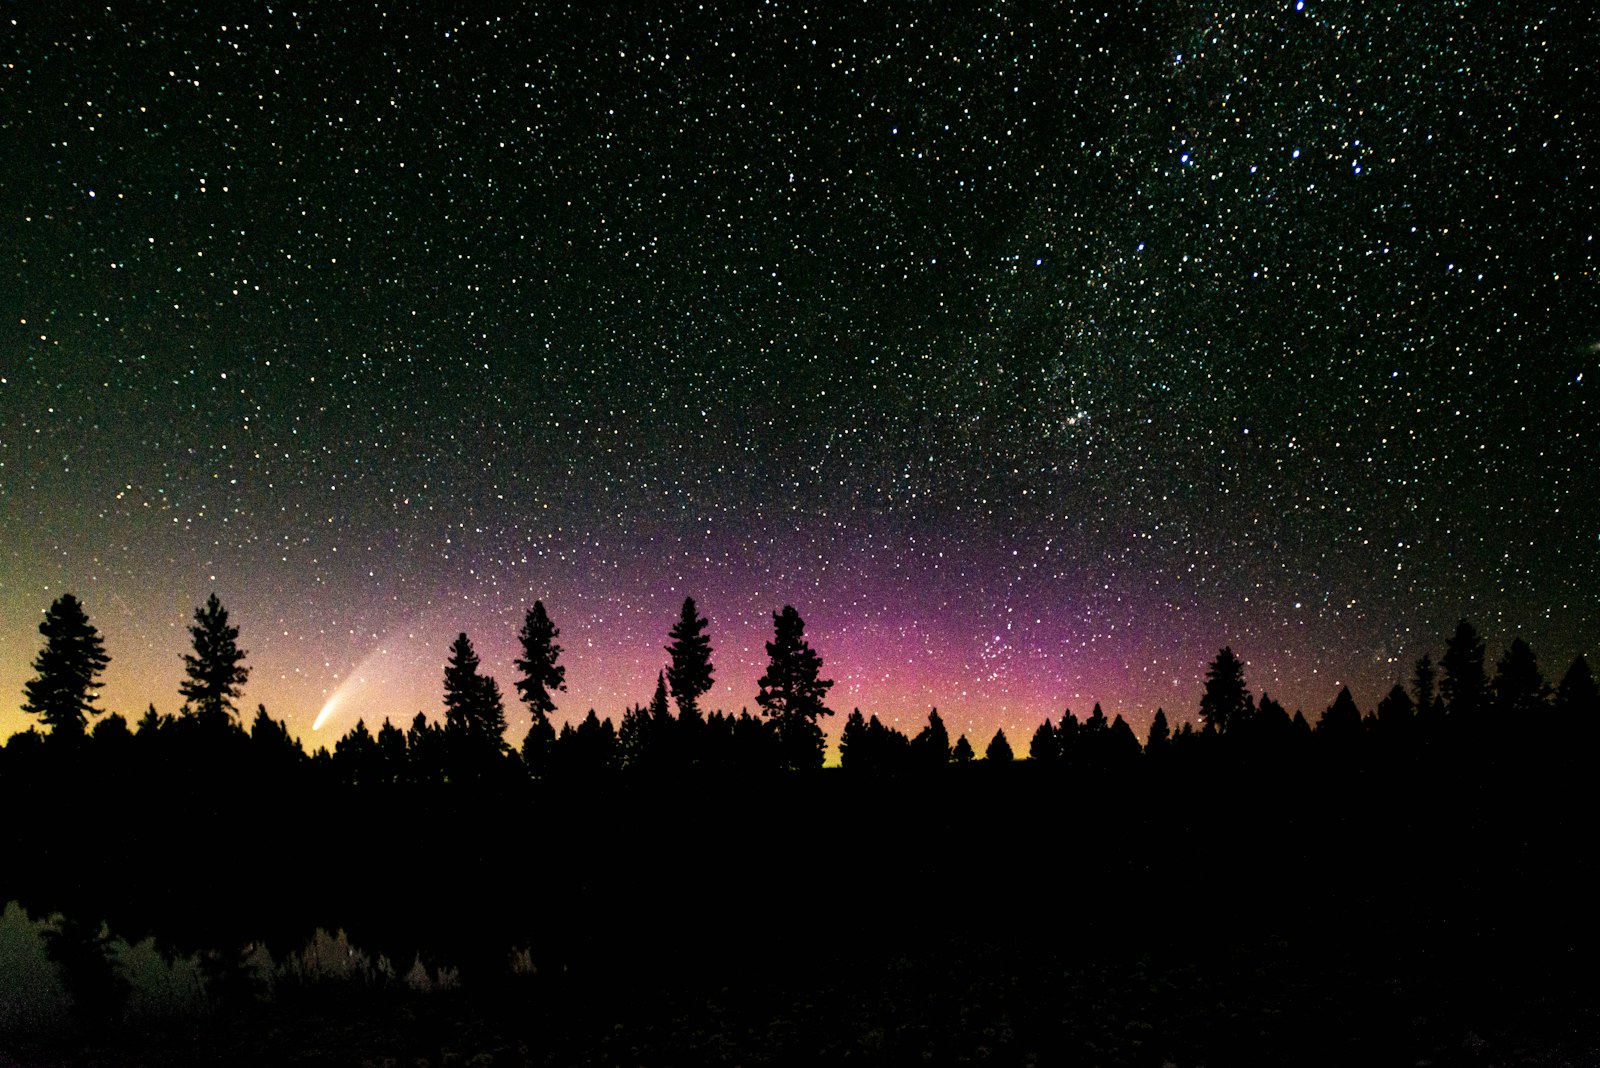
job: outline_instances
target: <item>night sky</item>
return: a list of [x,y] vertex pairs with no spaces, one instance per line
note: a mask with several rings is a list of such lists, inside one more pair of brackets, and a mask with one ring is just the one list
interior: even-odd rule
[[0,34],[0,737],[29,725],[18,709],[43,610],[64,591],[79,595],[112,654],[101,705],[136,718],[149,703],[173,713],[192,611],[215,589],[248,649],[247,717],[259,701],[314,746],[355,723],[438,715],[449,639],[466,630],[509,695],[517,628],[536,597],[562,630],[569,685],[558,719],[647,702],[684,595],[708,614],[718,680],[704,707],[752,710],[775,608],[794,603],[835,685],[829,704],[914,730],[932,705],[980,746],[1002,724],[1021,750],[1038,721],[1099,702],[1143,733],[1155,708],[1194,718],[1206,663],[1227,643],[1247,661],[1247,681],[1314,719],[1345,683],[1367,710],[1465,615],[1488,638],[1491,660],[1520,633],[1553,679],[1600,637],[1600,276],[1594,15],[1582,5],[1262,3],[817,4],[546,6],[457,19],[465,4],[8,4]]

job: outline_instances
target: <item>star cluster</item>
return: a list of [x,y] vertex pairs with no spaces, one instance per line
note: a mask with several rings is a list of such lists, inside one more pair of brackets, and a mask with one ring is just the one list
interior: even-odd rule
[[[1600,524],[1595,389],[1600,338],[1591,13],[1568,5],[1166,2],[1114,5],[902,3],[510,6],[496,14],[358,4],[12,8],[0,52],[0,323],[0,692],[21,693],[43,608],[69,589],[82,598],[113,656],[103,704],[128,714],[174,707],[189,614],[215,588],[240,625],[254,672],[246,695],[302,731],[343,685],[338,726],[435,711],[449,638],[466,630],[509,690],[516,627],[537,597],[563,630],[569,685],[561,717],[647,700],[679,602],[691,594],[710,617],[718,680],[707,707],[750,707],[774,608],[795,603],[836,687],[831,700],[913,728],[932,705],[975,738],[1098,702],[1142,728],[1157,707],[1192,716],[1205,663],[1223,643],[1242,653],[1253,685],[1314,714],[1347,682],[1367,708],[1466,615],[1497,644],[1525,635],[1555,675],[1600,632]],[[0,735],[28,725],[8,703]]]

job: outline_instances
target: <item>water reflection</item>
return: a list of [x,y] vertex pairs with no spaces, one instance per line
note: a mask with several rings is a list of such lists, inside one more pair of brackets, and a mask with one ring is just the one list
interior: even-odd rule
[[[428,968],[415,953],[399,968],[385,956],[373,957],[351,944],[345,932],[317,929],[306,943],[272,952],[264,941],[183,954],[147,935],[131,943],[113,933],[103,921],[59,913],[32,915],[14,900],[0,914],[0,1031],[17,1033],[71,1026],[98,1028],[115,1022],[203,1013],[231,1003],[273,997],[330,983],[369,989],[400,988],[423,993],[457,987],[460,973],[449,967]],[[529,970],[526,954],[512,960],[513,971]]]

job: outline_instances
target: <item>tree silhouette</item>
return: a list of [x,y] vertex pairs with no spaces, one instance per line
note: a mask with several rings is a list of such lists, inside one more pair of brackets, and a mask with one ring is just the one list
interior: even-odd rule
[[531,725],[522,745],[523,757],[530,771],[537,776],[544,772],[555,741],[555,731],[549,717],[555,709],[552,693],[565,690],[565,667],[557,663],[563,650],[556,640],[560,634],[549,618],[541,600],[537,600],[526,616],[519,637],[523,655],[514,661],[522,676],[514,684],[520,698],[530,710]]
[[362,720],[358,719],[355,725],[335,743],[333,754],[334,765],[341,781],[348,785],[363,788],[376,785],[380,777],[381,760],[378,744]]
[[951,760],[951,748],[947,730],[936,708],[930,710],[927,724],[911,740],[911,755],[918,767],[933,767],[946,765]]
[[1498,663],[1493,688],[1496,707],[1505,724],[1511,731],[1519,733],[1529,732],[1536,724],[1527,717],[1536,717],[1548,708],[1550,690],[1541,673],[1534,652],[1527,642],[1520,637],[1514,639]]
[[623,714],[619,739],[623,765],[631,769],[658,772],[679,766],[685,757],[683,741],[678,729],[682,724],[671,716],[665,671],[658,671],[657,683],[648,706],[636,706]]
[[957,764],[970,764],[975,758],[975,752],[964,733],[958,739],[952,750],[951,757],[952,761]]
[[825,741],[817,719],[833,712],[824,705],[824,698],[834,682],[820,678],[821,658],[804,639],[804,622],[792,606],[786,606],[774,616],[775,638],[766,644],[770,664],[758,683],[757,704],[777,729],[784,766],[793,769],[820,767],[823,760]]
[[444,701],[446,709],[445,733],[470,751],[499,753],[504,747],[505,716],[502,697],[496,680],[479,672],[480,661],[467,634],[461,632],[452,644],[444,675]]
[[698,701],[711,687],[714,680],[709,639],[705,632],[709,620],[698,615],[694,599],[685,597],[680,618],[668,633],[672,641],[666,648],[671,658],[666,677],[678,708],[680,721],[700,719]]
[[840,761],[841,767],[856,770],[867,767],[870,762],[868,731],[866,721],[859,708],[855,708],[847,717],[841,732],[839,743]]
[[1170,749],[1171,735],[1169,724],[1163,709],[1158,707],[1151,722],[1145,746],[1145,753],[1154,758],[1164,758]]
[[304,751],[296,740],[290,735],[286,724],[271,718],[263,704],[258,704],[258,711],[250,729],[251,748],[260,767],[275,771],[288,767],[304,758]]
[[1412,684],[1412,697],[1415,708],[1420,714],[1430,709],[1437,698],[1437,670],[1429,654],[1425,653],[1416,663]]
[[1059,760],[1061,753],[1059,736],[1055,727],[1048,717],[1036,730],[1030,740],[1029,749],[1029,759],[1042,763],[1051,763]]
[[606,774],[619,767],[618,735],[612,721],[608,718],[602,721],[594,709],[590,709],[584,719],[575,728],[570,724],[564,725],[557,742],[557,766],[563,774],[570,774],[580,778]]
[[1557,713],[1566,721],[1574,724],[1600,716],[1600,691],[1585,657],[1580,654],[1570,666],[1557,689],[1555,703]]
[[1201,718],[1205,728],[1219,734],[1226,734],[1236,721],[1244,718],[1247,708],[1247,694],[1243,672],[1243,665],[1229,647],[1223,647],[1208,669],[1200,708]]
[[408,757],[405,734],[386,717],[376,736],[378,777],[385,783],[392,784],[401,782],[405,780]]
[[658,671],[657,685],[653,693],[649,708],[650,718],[658,727],[665,728],[672,718],[668,699],[668,691],[664,671]]
[[98,677],[110,661],[98,631],[90,623],[81,605],[72,594],[64,594],[51,604],[38,628],[46,643],[31,665],[37,676],[25,683],[23,711],[36,715],[53,738],[81,738],[85,732],[88,716],[100,712],[94,706],[99,686]]
[[619,742],[622,766],[631,771],[648,769],[654,756],[653,731],[649,709],[644,706],[634,705],[623,712],[619,729]]
[[444,733],[441,728],[429,722],[425,714],[418,712],[406,734],[408,780],[420,784],[434,784],[443,779],[448,761]]
[[1556,691],[1553,710],[1553,725],[1563,738],[1572,740],[1567,759],[1575,764],[1592,760],[1595,742],[1600,739],[1600,691],[1584,656],[1579,655],[1568,668]]
[[1118,714],[1113,720],[1108,731],[1106,746],[1108,761],[1113,767],[1124,768],[1129,767],[1140,756],[1142,749],[1130,725]]
[[986,748],[984,759],[989,762],[998,763],[1008,763],[1014,761],[1014,753],[1005,735],[1003,727],[996,732]]
[[1446,651],[1440,663],[1444,674],[1441,687],[1450,715],[1469,725],[1474,724],[1486,705],[1487,693],[1484,644],[1471,624],[1464,620],[1459,621],[1455,633],[1446,641]]
[[117,713],[111,713],[97,722],[91,733],[91,739],[98,748],[119,758],[127,752],[127,747],[131,744],[133,736],[124,717]]
[[1363,729],[1361,713],[1355,703],[1348,687],[1342,687],[1333,704],[1326,709],[1316,725],[1316,734],[1323,741],[1325,749],[1337,759],[1346,759],[1360,742]]
[[1403,686],[1396,684],[1380,702],[1375,711],[1376,726],[1385,743],[1391,747],[1404,743],[1409,736],[1415,717],[1415,708],[1412,697]]
[[1082,725],[1070,708],[1064,708],[1056,730],[1061,762],[1070,765],[1078,761],[1081,756],[1080,747],[1080,736],[1082,732]]
[[213,591],[204,606],[195,609],[195,623],[189,627],[194,652],[183,656],[186,678],[180,684],[180,693],[185,699],[187,710],[203,721],[229,722],[237,711],[233,702],[241,693],[250,671],[242,664],[247,652],[238,648],[239,629],[229,624],[228,614]]

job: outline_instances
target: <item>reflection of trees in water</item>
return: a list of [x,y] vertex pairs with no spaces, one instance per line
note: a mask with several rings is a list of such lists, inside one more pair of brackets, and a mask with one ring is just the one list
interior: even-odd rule
[[[398,950],[394,959],[352,942],[345,932],[318,928],[297,943],[247,942],[224,947],[181,948],[171,933],[142,922],[132,934],[136,942],[83,912],[29,911],[6,905],[7,923],[17,925],[10,937],[34,940],[60,987],[13,961],[0,978],[0,999],[12,1024],[50,1028],[69,1019],[74,1027],[98,1031],[125,1020],[233,1010],[257,1001],[318,995],[331,987],[369,991],[404,990],[421,994],[452,989],[461,984],[461,965],[432,953]],[[529,972],[528,954],[495,953],[496,962],[509,960],[512,972]]]
[[130,984],[117,966],[113,937],[101,919],[88,920],[77,914],[57,914],[41,931],[47,957],[54,963],[70,1001],[73,1018],[79,1025],[96,1027],[115,1022],[121,1018],[128,999]]

